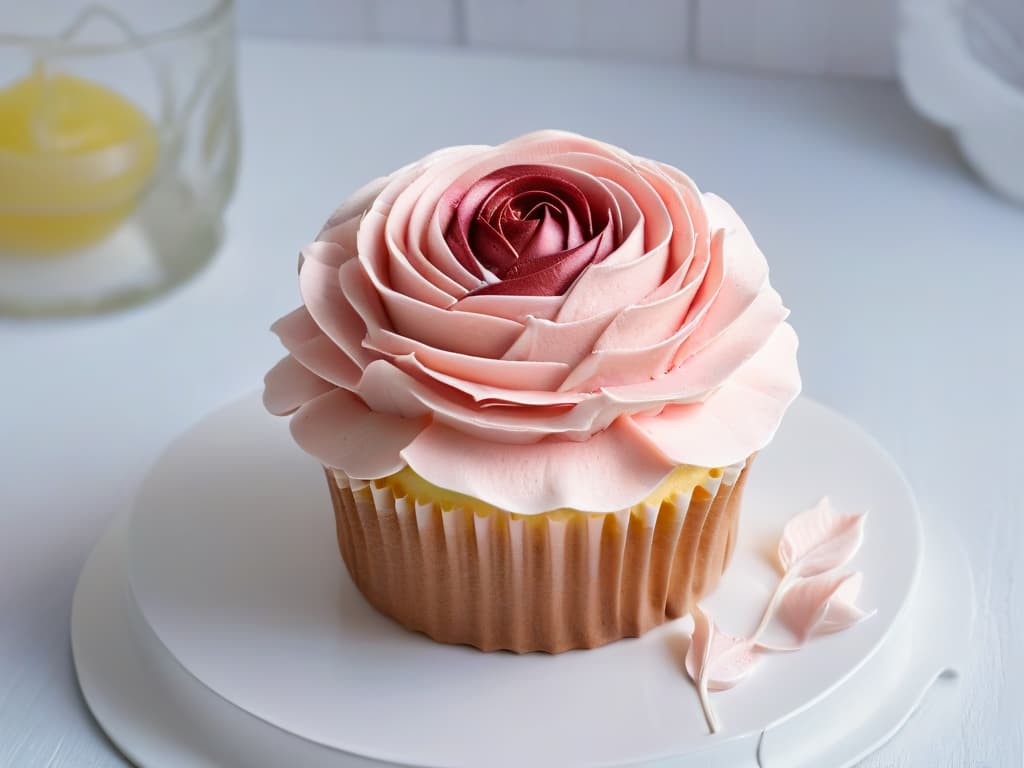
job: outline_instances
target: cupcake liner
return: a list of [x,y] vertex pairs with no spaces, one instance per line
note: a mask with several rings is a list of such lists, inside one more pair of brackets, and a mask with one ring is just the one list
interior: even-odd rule
[[418,502],[396,495],[384,484],[353,479],[334,469],[325,470],[335,511],[339,549],[355,584],[375,609],[440,642],[472,645],[483,650],[559,652],[575,648],[591,648],[625,637],[637,636],[668,620],[682,616],[715,587],[729,559],[735,541],[742,490],[750,460],[714,473],[690,492],[669,498],[658,505],[642,504],[612,514],[563,511],[527,516],[498,511],[482,512]]

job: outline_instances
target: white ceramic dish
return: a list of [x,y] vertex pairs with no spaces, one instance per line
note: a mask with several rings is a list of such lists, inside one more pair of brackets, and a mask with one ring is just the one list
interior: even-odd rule
[[[145,482],[134,510],[107,535],[85,570],[74,604],[73,645],[82,688],[98,719],[127,754],[142,764],[340,765],[494,766],[655,765],[816,765],[828,748],[836,766],[878,745],[901,723],[939,672],[959,659],[969,624],[932,606],[934,593],[972,601],[962,553],[938,549],[946,563],[916,590],[922,538],[915,504],[898,470],[871,440],[846,420],[810,401],[800,400],[750,478],[742,537],[725,582],[708,604],[725,628],[747,631],[774,578],[762,551],[788,517],[827,491],[841,509],[871,508],[868,536],[855,564],[867,574],[862,604],[879,611],[875,618],[843,634],[821,639],[797,655],[772,657],[742,687],[714,697],[727,730],[708,737],[695,692],[680,668],[689,622],[682,621],[602,649],[551,656],[494,654],[436,644],[374,613],[351,586],[337,555],[329,503],[319,468],[292,446],[284,422],[267,417],[253,397],[218,412],[174,443]],[[927,645],[913,639],[921,628],[931,637]]]
[[1019,203],[1024,203],[1024,14],[1017,0],[903,0],[899,63],[900,77],[906,94],[916,109],[932,120],[951,129],[966,159],[979,175],[996,190]]

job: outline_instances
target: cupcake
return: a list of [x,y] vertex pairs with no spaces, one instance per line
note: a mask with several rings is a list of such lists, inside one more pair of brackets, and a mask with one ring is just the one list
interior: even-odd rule
[[289,354],[266,375],[264,402],[273,414],[288,415],[295,442],[325,468],[341,555],[356,586],[377,610],[438,641],[520,652],[590,648],[643,632],[688,612],[715,587],[730,558],[740,519],[742,489],[755,454],[770,441],[800,386],[796,358],[797,340],[780,297],[769,284],[766,261],[734,209],[675,168],[578,135],[544,130],[495,146],[461,146],[440,150],[360,189],[334,213],[300,258],[299,282],[303,305],[272,326]]

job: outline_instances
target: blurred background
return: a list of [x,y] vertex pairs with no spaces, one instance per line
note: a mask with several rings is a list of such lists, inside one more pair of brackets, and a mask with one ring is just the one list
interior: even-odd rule
[[807,394],[854,418],[885,445],[909,477],[926,513],[955,527],[971,557],[977,581],[976,649],[949,705],[932,698],[891,744],[864,764],[873,768],[1020,766],[1024,757],[1024,495],[1016,478],[1024,461],[1024,359],[1018,339],[1024,320],[1024,0],[157,0],[0,0],[0,669],[0,766],[125,766],[92,721],[76,687],[66,638],[72,593],[83,562],[112,514],[131,499],[144,472],[174,436],[222,403],[255,389],[282,352],[268,325],[298,304],[295,257],[336,205],[367,181],[450,143],[495,143],[543,126],[579,131],[678,166],[736,207],[763,248],[801,339],[800,363]]
[[[173,4],[154,0],[39,0],[30,4],[3,0],[0,27],[0,315],[81,314],[135,304],[183,283],[211,260],[221,242],[225,210],[235,189],[243,136],[255,137],[268,123],[268,113],[246,125],[239,112],[272,99],[268,80],[250,81],[258,65],[238,74],[238,40],[282,43],[311,61],[325,45],[377,57],[363,68],[310,70],[351,122],[349,142],[324,158],[324,169],[358,187],[361,174],[379,175],[394,162],[386,147],[399,138],[412,154],[439,144],[498,140],[544,124],[591,132],[596,101],[627,103],[640,86],[664,99],[678,98],[683,119],[698,122],[712,80],[698,81],[686,73],[714,71],[789,82],[782,91],[822,94],[801,102],[817,121],[834,122],[842,108],[825,104],[856,82],[869,101],[895,87],[919,114],[943,126],[976,173],[1004,198],[1024,202],[1024,2],[1017,0],[537,0],[181,0]],[[588,101],[581,92],[551,99],[562,75],[544,72],[528,81],[517,78],[518,63],[547,58],[594,82],[604,77],[607,92]],[[415,57],[438,66],[447,54],[507,57],[488,80],[465,68],[443,81],[417,80]],[[601,136],[685,164],[658,148],[659,136],[623,110]],[[863,105],[853,121],[843,117],[835,130],[878,132],[893,109]],[[474,108],[490,100],[516,100],[525,108],[491,116],[494,129],[471,129]],[[251,157],[243,170],[267,171],[297,148],[295,123],[277,135],[293,142],[274,155]],[[743,106],[736,95],[721,100],[750,108],[754,122],[781,108],[784,99],[755,95]],[[416,109],[416,132],[373,109],[373,101],[389,99],[392,107]],[[757,136],[730,139],[756,151]],[[719,122],[720,140],[739,126]],[[310,86],[311,75],[300,75],[296,93]],[[367,141],[357,131],[373,127],[377,141]],[[459,107],[443,111],[453,96]],[[724,167],[717,161],[705,179]],[[923,129],[922,143],[936,135]],[[354,152],[354,139],[368,144]]]
[[774,71],[815,75],[844,75],[879,78],[895,78],[899,0],[653,0],[349,0],[296,0],[286,3],[237,0],[241,33],[308,39],[398,43],[526,51],[690,65],[711,65],[751,71]]

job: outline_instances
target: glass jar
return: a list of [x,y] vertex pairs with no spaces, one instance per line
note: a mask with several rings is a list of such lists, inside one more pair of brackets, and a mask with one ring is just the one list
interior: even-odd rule
[[63,314],[99,311],[143,300],[184,281],[209,261],[219,244],[224,210],[236,177],[239,147],[235,68],[236,49],[232,0],[105,0],[99,3],[76,0],[36,0],[6,14],[0,32],[0,314]]

